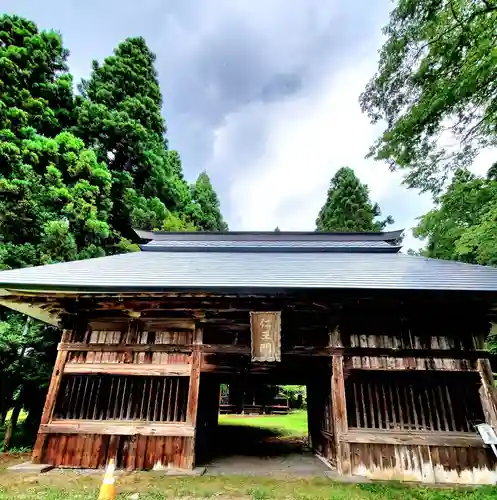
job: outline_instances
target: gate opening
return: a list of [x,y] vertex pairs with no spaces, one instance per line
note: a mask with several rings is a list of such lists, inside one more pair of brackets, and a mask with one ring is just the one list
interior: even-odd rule
[[[284,385],[276,384],[263,376],[254,376],[243,380],[239,377],[222,381],[206,376],[201,380],[202,390],[212,387],[211,403],[217,395],[216,411],[198,428],[203,430],[197,437],[197,464],[207,465],[211,473],[230,474],[268,474],[285,472],[295,474],[321,474],[327,470],[326,466],[315,457],[309,442],[307,403],[307,387],[303,385]],[[199,400],[199,410],[203,416],[202,408]]]

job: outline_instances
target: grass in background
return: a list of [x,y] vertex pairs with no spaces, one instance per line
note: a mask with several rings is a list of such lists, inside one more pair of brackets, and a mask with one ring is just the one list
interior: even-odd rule
[[306,436],[308,432],[307,421],[307,410],[298,410],[285,415],[258,415],[254,416],[246,415],[219,415],[219,424],[222,425],[247,426],[268,429],[286,437],[301,437]]

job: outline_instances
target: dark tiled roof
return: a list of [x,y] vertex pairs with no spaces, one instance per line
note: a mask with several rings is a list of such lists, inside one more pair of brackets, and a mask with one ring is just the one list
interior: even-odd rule
[[303,289],[372,289],[497,291],[497,268],[487,267],[425,258],[393,253],[307,252],[262,252],[255,250],[251,252],[181,252],[175,251],[141,252],[0,272],[0,289],[16,289],[118,292],[174,290],[191,291],[232,291]]

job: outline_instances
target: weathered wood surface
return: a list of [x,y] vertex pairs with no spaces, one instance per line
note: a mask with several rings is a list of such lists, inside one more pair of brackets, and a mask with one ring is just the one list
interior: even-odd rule
[[73,420],[109,420],[163,422],[181,422],[186,420],[186,412],[188,396],[189,377],[144,377],[112,375],[79,375],[77,376],[66,376],[63,381],[54,414],[56,419]]
[[478,379],[476,373],[435,372],[431,373],[420,371],[416,372],[398,372],[393,376],[387,372],[357,372],[350,375],[346,382],[350,427],[398,431],[422,430],[432,431],[474,432],[473,422],[482,421],[483,415],[478,394]]
[[492,426],[493,428],[497,430],[497,390],[495,386],[495,382],[489,361],[485,359],[479,359],[477,362],[477,366],[481,381],[481,386],[479,391],[486,422]]
[[155,423],[107,420],[107,421],[54,420],[50,423],[41,425],[39,432],[43,434],[90,434],[113,435],[125,435],[164,436],[187,436],[192,437],[194,434],[194,427],[190,425],[178,423]]
[[483,447],[484,445],[480,437],[477,433],[466,433],[435,431],[417,431],[403,432],[390,430],[370,429],[354,429],[350,428],[347,432],[340,435],[338,440],[349,443],[380,444],[405,445],[449,446],[466,447]]
[[[198,404],[200,379],[201,353],[195,350],[192,355],[192,360],[190,372],[190,379],[188,403],[186,422],[194,426],[196,421]],[[202,328],[198,327],[195,332],[195,340],[197,345],[202,344]]]
[[496,460],[490,449],[479,447],[395,445],[387,444],[369,444],[351,443],[351,469],[353,474],[376,480],[417,481],[425,483],[456,484],[495,484],[497,480]]
[[189,365],[185,364],[166,364],[162,365],[149,363],[136,364],[114,363],[66,363],[64,370],[64,374],[80,375],[81,374],[102,374],[117,375],[140,376],[190,376],[191,369]]
[[140,435],[136,436],[89,434],[52,434],[47,436],[47,446],[41,461],[45,463],[70,468],[104,468],[110,458],[115,458],[117,467],[130,470],[157,469],[170,467],[181,468],[186,468],[186,460],[183,451],[188,448],[192,438],[185,436],[150,436]]
[[251,347],[252,361],[259,362],[270,362],[281,361],[281,312],[250,312],[251,340]]
[[[62,379],[65,365],[68,356],[68,352],[58,352],[51,379],[40,423],[42,425],[48,424],[52,418],[56,403],[56,400]],[[32,461],[35,463],[41,463],[42,457],[44,452],[44,448],[46,444],[46,436],[42,433],[38,433],[37,439],[34,446],[32,454]],[[64,340],[68,338],[71,332],[65,330],[62,335],[62,339]]]
[[337,469],[340,474],[347,475],[351,473],[350,458],[350,449],[349,444],[340,440],[340,436],[348,431],[347,413],[344,382],[343,367],[343,356],[338,355],[334,355],[332,361],[331,398],[331,405],[333,428],[333,433],[335,441]]
[[[199,396],[200,375],[200,371],[202,355],[197,349],[192,354],[190,378],[186,419],[186,423],[192,426],[195,430],[192,440],[188,442],[187,448],[184,452],[185,456],[185,466],[189,468],[193,468],[195,461],[195,443],[197,423]],[[196,345],[201,345],[203,341],[203,330],[201,325],[198,325],[195,331],[193,340]]]
[[191,344],[107,344],[93,343],[89,344],[85,343],[61,343],[57,346],[59,351],[93,352],[125,352],[123,353],[134,352],[138,353],[145,352],[167,352],[178,352],[189,353],[195,349],[195,346]]
[[[64,381],[54,392],[65,390],[66,403],[53,420],[53,412],[40,430],[37,457],[55,465],[79,467],[101,467],[109,457],[116,457],[122,466],[132,470],[167,464],[190,468],[195,460],[196,427],[211,429],[212,411],[198,408],[202,389],[201,376],[218,380],[216,373],[230,374],[231,378],[261,376],[276,383],[290,383],[296,375],[316,391],[309,389],[310,428],[313,447],[345,474],[354,473],[377,477],[398,475],[445,480],[450,476],[458,481],[481,482],[483,471],[491,479],[496,463],[467,427],[479,417],[473,410],[475,398],[466,399],[465,389],[453,392],[445,380],[434,386],[421,378],[470,376],[481,381],[481,404],[488,422],[497,419],[486,352],[482,351],[483,306],[475,305],[466,310],[466,303],[393,294],[386,299],[368,296],[365,300],[349,294],[269,297],[263,294],[244,297],[183,293],[113,297],[81,296],[78,302],[65,298],[73,313],[79,309],[89,318],[89,328],[72,331],[60,344]],[[281,310],[281,364],[251,363],[250,311]],[[409,372],[413,382],[397,388],[397,378]],[[200,310],[204,313],[201,344],[196,327]],[[477,385],[461,384],[480,401]],[[108,404],[101,408],[93,405],[96,395]],[[216,410],[218,401],[208,397],[208,405]],[[136,396],[137,389],[145,396],[141,399]]]
[[[195,328],[195,321],[193,318],[189,319],[166,318],[155,319],[145,318],[139,321],[143,328],[144,331],[165,330],[178,331],[193,332]],[[92,331],[112,331],[118,329],[125,331],[129,328],[129,317],[124,317],[118,318],[112,317],[106,318],[104,313],[100,313],[98,317],[88,321]],[[108,307],[115,309],[115,304],[110,303]]]

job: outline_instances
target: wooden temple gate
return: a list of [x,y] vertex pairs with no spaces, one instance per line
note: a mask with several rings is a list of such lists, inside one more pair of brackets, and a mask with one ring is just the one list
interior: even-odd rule
[[[497,405],[488,355],[483,349],[489,324],[478,309],[431,299],[410,302],[408,298],[383,300],[350,298],[337,305],[336,298],[287,296],[283,297],[157,297],[138,300],[81,299],[78,306],[84,310],[71,317],[73,326],[64,330],[32,460],[64,467],[102,467],[112,456],[123,469],[145,469],[165,467],[193,468],[196,450],[203,458],[214,444],[209,439],[217,422],[220,381],[224,375],[278,379],[278,383],[302,383],[308,386],[309,430],[313,449],[344,475],[356,474],[373,478],[413,480],[429,482],[490,482],[497,480],[496,459],[484,445],[473,426],[486,421],[497,428]],[[254,358],[254,333],[249,316],[252,307],[281,310],[281,336],[272,334],[282,344],[265,352],[273,361],[258,361],[265,355],[258,349]],[[259,341],[260,331],[255,331],[255,342]]]
[[307,385],[310,442],[314,451],[341,474],[377,478],[449,483],[496,483],[497,460],[474,427],[485,422],[497,430],[496,390],[485,342],[497,311],[497,269],[398,254],[400,233],[163,233],[136,231],[145,243],[142,252],[0,272],[0,304],[64,329],[32,459],[62,467],[102,467],[113,457],[119,466],[130,470],[168,467],[193,468],[215,445],[220,383],[225,379]]
[[192,468],[194,459],[195,433],[199,388],[201,353],[198,347],[202,344],[202,326],[196,320],[162,320],[156,324],[133,319],[108,322],[86,322],[77,317],[74,329],[64,329],[33,455],[33,461],[68,467],[102,468],[110,458],[115,458],[120,466],[130,469],[146,469],[170,465],[180,468]]

